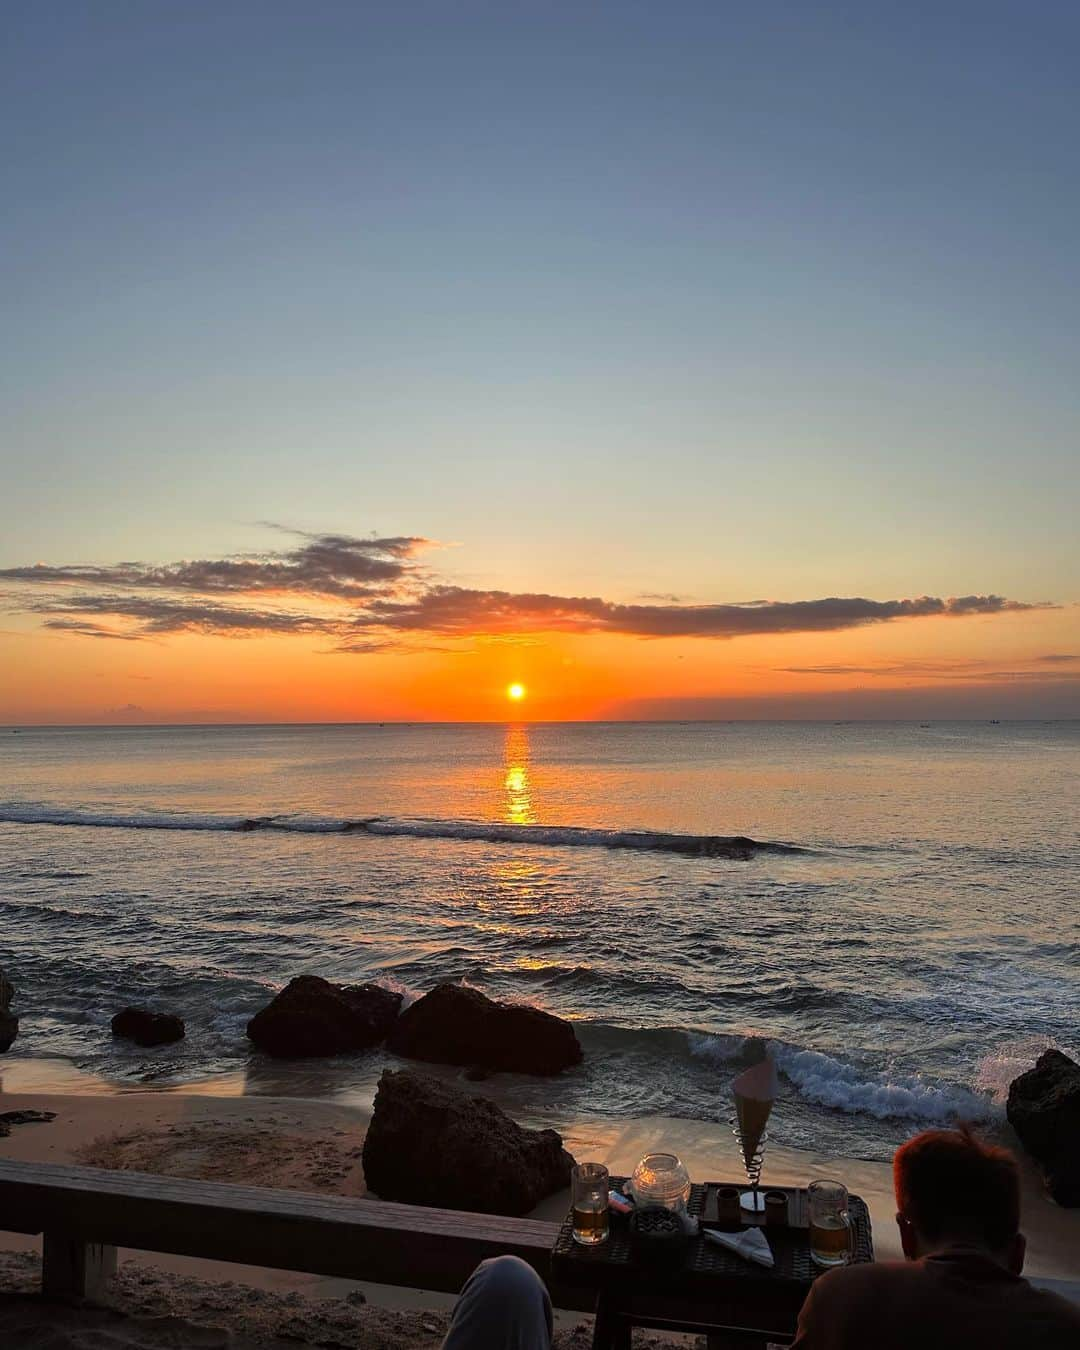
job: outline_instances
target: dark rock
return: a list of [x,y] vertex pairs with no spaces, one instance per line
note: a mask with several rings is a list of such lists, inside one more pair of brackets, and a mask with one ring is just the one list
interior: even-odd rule
[[17,1036],[19,1028],[19,1019],[14,1015],[10,1013],[10,1005],[15,995],[15,988],[2,970],[0,970],[0,1053],[6,1052],[13,1043]]
[[22,1109],[4,1112],[0,1112],[0,1138],[8,1136],[12,1126],[29,1123],[48,1123],[57,1117],[55,1112],[30,1109]]
[[1010,1086],[1007,1107],[1008,1118],[1025,1148],[1041,1165],[1049,1192],[1056,1202],[1067,1207],[1080,1207],[1080,1065],[1058,1050],[1050,1048],[1038,1058],[1035,1067],[1014,1080]]
[[476,990],[457,984],[441,984],[406,1009],[388,1036],[388,1048],[395,1053],[409,1058],[495,1070],[550,1075],[582,1061],[582,1051],[571,1023],[532,1007],[497,1003]]
[[574,1160],[562,1147],[562,1138],[553,1130],[524,1130],[488,1099],[469,1096],[446,1082],[413,1072],[386,1070],[379,1081],[372,1120],[363,1145],[364,1178],[372,1191],[385,1200],[503,1215],[524,1215],[546,1196],[568,1186]]
[[306,975],[294,979],[248,1022],[247,1035],[259,1048],[276,1057],[285,1058],[323,1056],[363,1050],[382,1041],[396,1018],[403,996],[374,984],[355,986],[334,985],[321,977]]
[[128,1007],[113,1017],[111,1027],[113,1035],[131,1040],[142,1047],[151,1047],[178,1041],[186,1035],[184,1021],[176,1015],[159,1013],[140,1008]]

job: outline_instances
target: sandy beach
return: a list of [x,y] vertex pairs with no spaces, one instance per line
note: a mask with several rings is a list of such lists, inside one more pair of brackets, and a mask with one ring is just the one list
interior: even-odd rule
[[[0,1142],[0,1157],[132,1170],[352,1196],[366,1194],[359,1154],[371,1111],[330,1101],[214,1095],[209,1091],[56,1094],[0,1091],[0,1109],[55,1112],[53,1121],[16,1126]],[[190,1323],[220,1337],[190,1344],[272,1344],[276,1335],[303,1342],[361,1347],[438,1346],[454,1299],[441,1294],[177,1257],[122,1251],[120,1272],[109,1300],[114,1313],[126,1317],[129,1335],[139,1322],[147,1344],[160,1344],[168,1319]],[[571,1121],[562,1129],[567,1146],[577,1158],[604,1160],[613,1171],[629,1171],[643,1152],[662,1144],[680,1153],[695,1178],[739,1177],[739,1164],[731,1134],[719,1125],[655,1116],[623,1122]],[[767,1150],[764,1179],[781,1184],[803,1184],[814,1176],[836,1176],[865,1199],[871,1211],[876,1254],[883,1259],[898,1256],[889,1168],[885,1165],[783,1148]],[[1047,1199],[1033,1170],[1025,1164],[1024,1225],[1029,1241],[1028,1274],[1062,1281],[1080,1278],[1080,1212],[1062,1210]],[[0,1233],[0,1287],[7,1295],[34,1290],[38,1276],[36,1240]],[[558,1314],[559,1343],[581,1345],[583,1319],[577,1314]],[[566,1212],[567,1196],[553,1195],[534,1211],[535,1217],[556,1218]],[[5,1318],[27,1316],[25,1305],[7,1300]]]

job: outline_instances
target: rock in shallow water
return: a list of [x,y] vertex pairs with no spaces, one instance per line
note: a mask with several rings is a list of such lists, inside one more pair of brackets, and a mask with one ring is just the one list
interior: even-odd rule
[[294,979],[248,1022],[247,1035],[259,1048],[276,1057],[287,1058],[326,1056],[362,1050],[377,1044],[385,1038],[399,1011],[402,995],[373,984],[358,986],[335,985],[320,977],[305,975]]
[[1050,1195],[1063,1207],[1080,1207],[1080,1065],[1058,1050],[1050,1048],[1039,1057],[1034,1068],[1014,1080],[1010,1086],[1007,1107],[1008,1118],[1025,1148],[1041,1165]]
[[388,1037],[388,1048],[401,1056],[433,1062],[466,1065],[479,1069],[550,1075],[581,1062],[582,1051],[571,1023],[535,1008],[495,1002],[473,988],[454,984],[442,984],[404,1010]]
[[1,969],[0,972],[0,1053],[7,1051],[15,1040],[19,1030],[19,1019],[9,1011],[10,1005],[15,995],[15,988]]
[[7,1011],[0,1011],[0,1053],[6,1052],[13,1043],[17,1036],[19,1028],[19,1019]]
[[185,1037],[185,1024],[179,1016],[154,1012],[142,1008],[128,1007],[113,1017],[111,1027],[113,1035],[131,1040],[142,1047],[152,1047],[177,1041]]
[[443,1081],[407,1070],[398,1072],[385,1070],[379,1082],[372,1119],[362,1148],[366,1185],[384,1200],[504,1215],[523,1215],[546,1196],[568,1186],[574,1160],[562,1146],[561,1136],[552,1129],[538,1131],[522,1128],[489,1100],[469,1096]]

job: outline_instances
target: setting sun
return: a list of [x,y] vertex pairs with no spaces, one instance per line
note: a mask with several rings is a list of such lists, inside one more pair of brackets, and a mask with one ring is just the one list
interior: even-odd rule
[[526,689],[523,684],[516,682],[507,686],[507,697],[512,701],[518,702],[524,699],[526,695]]

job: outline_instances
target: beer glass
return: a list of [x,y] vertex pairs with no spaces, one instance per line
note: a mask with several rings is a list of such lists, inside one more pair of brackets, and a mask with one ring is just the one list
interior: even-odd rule
[[584,1163],[573,1166],[572,1175],[572,1209],[574,1241],[585,1246],[596,1246],[607,1240],[609,1233],[609,1173],[606,1167],[598,1163]]
[[849,1258],[851,1247],[851,1233],[847,1190],[842,1183],[829,1180],[814,1180],[807,1188],[809,1231],[811,1257],[816,1266],[829,1267],[845,1264]]

